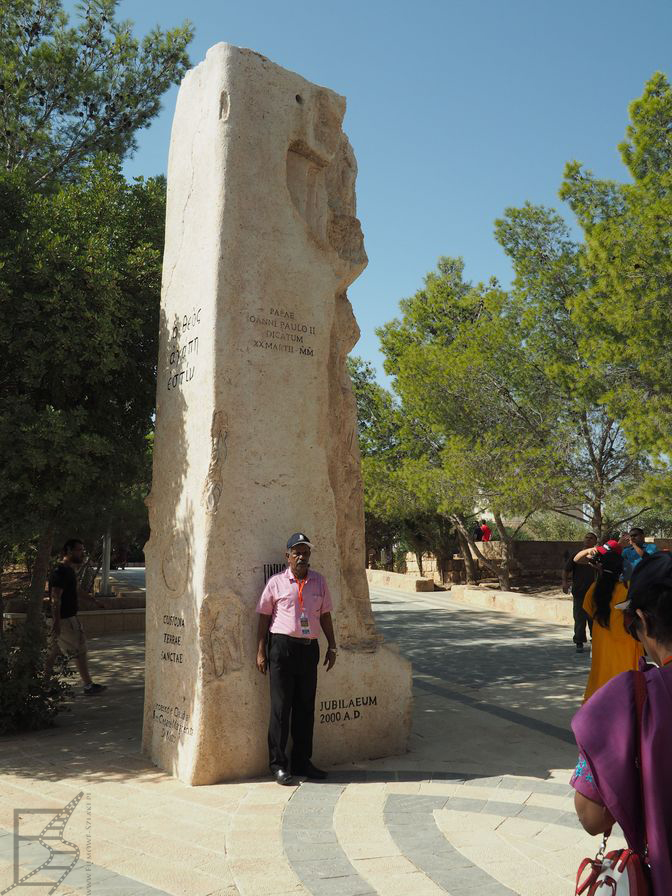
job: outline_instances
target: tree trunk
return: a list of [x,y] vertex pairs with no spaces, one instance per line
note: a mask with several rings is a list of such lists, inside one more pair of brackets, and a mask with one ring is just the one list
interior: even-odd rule
[[48,573],[54,534],[54,526],[50,523],[45,525],[38,542],[36,554],[32,569],[31,581],[28,595],[27,624],[32,627],[40,624],[43,611],[43,601],[46,581]]
[[[484,555],[473,538],[463,518],[457,515],[452,518],[459,535],[464,538],[473,552],[489,571],[501,584],[500,573],[500,565]],[[468,551],[465,555],[465,564],[467,561],[467,557],[472,552]]]
[[457,528],[457,535],[460,551],[464,559],[467,584],[477,584],[478,577],[475,563],[469,547],[469,543],[459,528]]
[[507,531],[500,514],[496,512],[493,512],[494,521],[498,531],[503,548],[503,555],[502,562],[498,572],[498,578],[500,586],[503,590],[510,590],[510,581],[513,558],[513,542]]
[[435,553],[435,557],[440,580],[442,584],[445,584],[449,559],[448,555],[442,552]]
[[423,555],[421,551],[415,551],[416,560],[418,567],[420,577],[424,577],[422,558]]
[[602,503],[598,498],[594,504],[590,504],[591,516],[591,526],[598,539],[598,543],[601,543],[605,538],[607,534],[603,531],[604,521],[602,509]]

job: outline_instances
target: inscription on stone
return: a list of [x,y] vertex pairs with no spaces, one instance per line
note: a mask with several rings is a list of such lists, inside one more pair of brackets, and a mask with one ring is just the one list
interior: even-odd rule
[[181,664],[184,660],[183,655],[177,648],[182,647],[182,634],[170,629],[185,629],[185,623],[183,617],[165,614],[163,617],[163,624],[168,628],[163,633],[161,656],[163,662],[177,663]]
[[179,736],[186,735],[190,736],[194,734],[188,714],[178,706],[172,706],[168,704],[155,703],[152,716],[155,725],[160,728],[160,735],[162,739],[175,744]]
[[252,339],[250,344],[253,349],[291,354],[296,354],[306,357],[314,357],[314,348],[310,343],[311,337],[317,335],[315,326],[297,320],[295,312],[290,310],[270,307],[267,315],[259,316],[252,314],[248,316],[248,322],[253,326],[255,335]]
[[172,391],[191,381],[195,374],[199,338],[196,332],[200,326],[202,309],[194,307],[190,313],[182,315],[181,319],[175,321],[168,347],[168,365],[167,390]]
[[320,712],[320,724],[329,724],[333,723],[358,720],[364,717],[367,713],[362,713],[363,708],[377,706],[377,696],[373,695],[368,695],[350,698],[327,700],[320,701],[319,714]]

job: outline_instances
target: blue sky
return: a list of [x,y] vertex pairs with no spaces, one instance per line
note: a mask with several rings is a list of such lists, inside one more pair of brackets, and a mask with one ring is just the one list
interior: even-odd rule
[[[622,179],[626,176],[616,148],[625,133],[628,103],[641,94],[645,82],[656,69],[672,75],[672,0],[509,0],[356,0],[325,3],[303,0],[251,0],[225,3],[220,0],[121,0],[118,16],[135,21],[139,36],[158,23],[165,29],[189,18],[197,29],[190,56],[196,64],[212,44],[223,41],[255,49],[279,64],[347,96],[348,104],[345,126],[358,159],[358,211],[364,231],[370,266],[348,291],[363,335],[355,351],[383,370],[375,329],[395,316],[399,299],[414,294],[440,255],[464,256],[467,276],[476,282],[496,275],[505,285],[511,276],[508,261],[492,237],[493,221],[507,207],[528,201],[561,207],[557,195],[565,162],[576,158],[603,176]],[[139,150],[126,166],[128,176],[165,173],[176,88],[165,96],[162,114],[149,129],[139,133]]]

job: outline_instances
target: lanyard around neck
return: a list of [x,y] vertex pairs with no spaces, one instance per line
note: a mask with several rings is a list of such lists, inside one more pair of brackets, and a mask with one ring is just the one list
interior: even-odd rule
[[303,596],[303,591],[308,578],[307,574],[303,580],[296,579],[297,584],[298,588],[298,595],[299,605],[302,613],[304,609]]
[[661,666],[666,666],[672,663],[672,655],[671,655],[662,661]]

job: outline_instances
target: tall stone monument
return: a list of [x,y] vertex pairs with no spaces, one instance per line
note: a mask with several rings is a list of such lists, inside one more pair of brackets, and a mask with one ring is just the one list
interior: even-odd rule
[[359,333],[345,290],[367,265],[359,221],[355,216],[356,159],[341,127],[346,100],[249,51],[218,43],[181,84],[174,121],[169,159],[167,222],[161,313],[155,453],[150,509],[151,537],[147,547],[147,637],[143,749],[157,764],[191,784],[207,784],[267,772],[268,679],[256,671],[256,602],[268,577],[283,568],[285,539],[294,531],[307,531],[314,544],[312,566],[326,576],[335,604],[334,620],[340,652],[333,671],[319,670],[314,760],[325,765],[404,752],[409,734],[411,711],[411,666],[376,634],[365,571],[362,493],[354,397],[344,362]]

